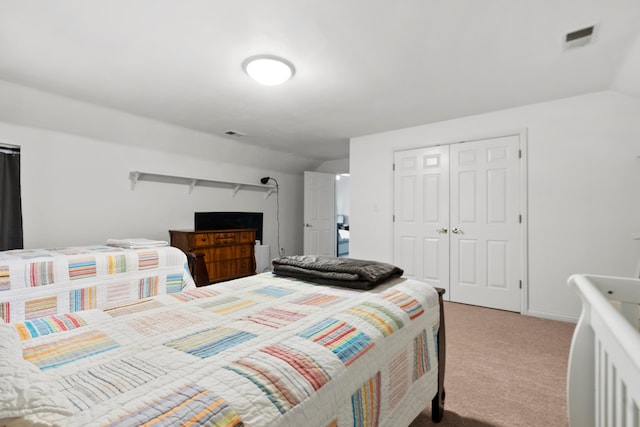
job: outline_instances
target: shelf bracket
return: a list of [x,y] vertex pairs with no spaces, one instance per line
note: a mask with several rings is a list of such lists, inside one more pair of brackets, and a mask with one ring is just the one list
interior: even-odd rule
[[232,197],[235,197],[236,193],[240,190],[241,186],[240,184],[236,184],[233,189],[233,192]]
[[131,190],[134,190],[135,186],[137,183],[140,176],[140,172],[134,171],[135,172],[130,172],[129,177],[129,178],[131,182]]
[[189,185],[188,195],[189,194],[191,194],[198,181],[197,179],[192,179]]
[[276,192],[275,188],[273,188],[268,190],[264,197],[266,200],[275,190]]

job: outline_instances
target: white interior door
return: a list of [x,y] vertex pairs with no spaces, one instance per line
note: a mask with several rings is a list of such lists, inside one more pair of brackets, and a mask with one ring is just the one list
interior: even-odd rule
[[451,145],[451,232],[450,236],[451,250],[451,301],[521,312],[521,236],[519,136],[506,136]]
[[394,263],[404,269],[405,276],[415,278],[445,289],[445,297],[452,301],[521,312],[522,250],[520,136],[510,136],[395,152],[394,157]]
[[395,168],[394,190],[396,195],[394,203],[394,263],[402,268],[406,277],[416,278],[446,290],[445,298],[449,299],[449,239],[448,235],[449,219],[449,147],[441,146],[396,152],[394,160]]
[[335,174],[304,171],[304,255],[319,255],[336,256],[336,237],[337,231],[335,213]]

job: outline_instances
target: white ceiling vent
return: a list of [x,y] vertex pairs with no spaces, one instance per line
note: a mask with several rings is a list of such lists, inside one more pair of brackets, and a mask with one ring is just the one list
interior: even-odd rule
[[596,27],[592,25],[566,34],[564,41],[564,50],[580,47],[591,43],[594,39],[595,34],[594,32]]
[[224,132],[226,135],[238,137],[246,136],[246,134],[238,131],[233,130],[229,130]]

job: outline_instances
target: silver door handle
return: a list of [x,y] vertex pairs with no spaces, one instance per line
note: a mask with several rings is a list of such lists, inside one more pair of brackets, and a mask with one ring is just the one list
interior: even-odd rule
[[445,227],[438,229],[435,231],[438,232],[440,234],[446,234],[448,231],[449,230]]
[[455,228],[451,229],[452,233],[457,234],[464,234],[464,233],[461,229]]
[[312,227],[312,225],[307,223],[305,223],[304,226],[307,227]]

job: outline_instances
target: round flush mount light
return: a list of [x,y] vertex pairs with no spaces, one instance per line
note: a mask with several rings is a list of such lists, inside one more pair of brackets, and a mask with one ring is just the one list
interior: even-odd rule
[[248,58],[243,63],[243,67],[246,73],[257,82],[264,85],[271,86],[282,84],[291,78],[295,71],[293,64],[286,60],[275,56],[262,55]]

